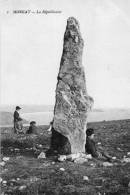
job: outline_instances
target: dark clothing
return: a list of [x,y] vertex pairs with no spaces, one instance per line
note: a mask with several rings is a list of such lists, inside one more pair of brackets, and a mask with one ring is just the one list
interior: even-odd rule
[[37,134],[37,127],[35,126],[29,126],[29,128],[26,133],[29,134]]
[[14,116],[14,122],[21,121],[23,119],[21,119],[19,114],[15,109]]
[[18,133],[22,131],[23,127],[22,120],[20,117],[19,112],[18,114],[17,110],[15,110],[14,115],[14,133]]
[[87,137],[86,140],[86,142],[85,149],[87,153],[92,155],[93,157],[97,158],[99,155],[97,151],[95,142]]
[[87,136],[86,141],[85,149],[87,153],[92,155],[92,157],[103,159],[105,156],[105,160],[106,158],[109,162],[111,160],[111,156],[106,152],[103,151],[103,148],[100,148],[100,151],[97,150],[96,145],[94,141],[95,140],[89,139]]

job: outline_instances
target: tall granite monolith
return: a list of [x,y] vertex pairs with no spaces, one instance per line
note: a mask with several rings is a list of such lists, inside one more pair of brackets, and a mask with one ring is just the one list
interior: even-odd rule
[[67,20],[66,32],[65,30],[64,38],[63,51],[60,66],[56,90],[56,100],[54,110],[54,118],[52,130],[51,148],[58,151],[59,153],[66,154],[74,153],[85,152],[86,133],[87,116],[90,109],[93,103],[93,99],[87,94],[86,85],[85,74],[84,69],[82,65],[82,56],[84,43],[81,35],[78,21],[75,18],[71,17]]

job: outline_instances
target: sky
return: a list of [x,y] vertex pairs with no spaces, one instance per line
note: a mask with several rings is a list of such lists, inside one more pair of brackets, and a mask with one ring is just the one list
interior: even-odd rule
[[[130,11],[130,0],[46,0],[2,0],[0,6],[2,9],[1,44],[1,63],[0,72],[1,76],[0,89],[1,89],[0,104],[4,105],[5,104],[17,105],[22,104],[36,104],[55,105],[55,93],[57,78],[63,47],[63,38],[68,17],[73,16],[79,21],[81,34],[84,40],[83,61],[83,65],[85,68],[87,90],[89,95],[94,98],[94,108],[115,108],[130,108]],[[12,14],[13,10],[21,10],[21,9],[34,11],[39,10],[48,10],[61,11],[61,13],[35,14]]]

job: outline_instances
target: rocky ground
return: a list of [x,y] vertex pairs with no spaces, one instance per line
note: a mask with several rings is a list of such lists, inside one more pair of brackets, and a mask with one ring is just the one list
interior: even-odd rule
[[115,121],[92,123],[88,124],[89,127],[93,127],[95,130],[97,144],[100,148],[101,145],[111,156],[115,157],[112,163],[104,163],[104,161],[100,161],[95,159],[91,159],[86,162],[82,164],[75,163],[68,161],[62,162],[58,162],[55,156],[51,157],[38,159],[39,152],[45,152],[49,147],[49,145],[51,134],[46,131],[47,126],[38,126],[39,134],[37,135],[14,135],[12,128],[1,128],[1,163],[0,161],[1,172],[0,183],[1,181],[1,195],[63,195],[126,195],[130,193],[130,124],[130,120],[121,120],[119,121]]

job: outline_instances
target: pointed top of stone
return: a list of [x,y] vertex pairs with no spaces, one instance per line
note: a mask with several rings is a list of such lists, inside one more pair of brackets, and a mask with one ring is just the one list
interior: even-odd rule
[[77,28],[78,30],[79,28],[79,22],[77,21],[78,20],[73,17],[69,17],[67,21],[67,27],[72,27],[73,26]]

